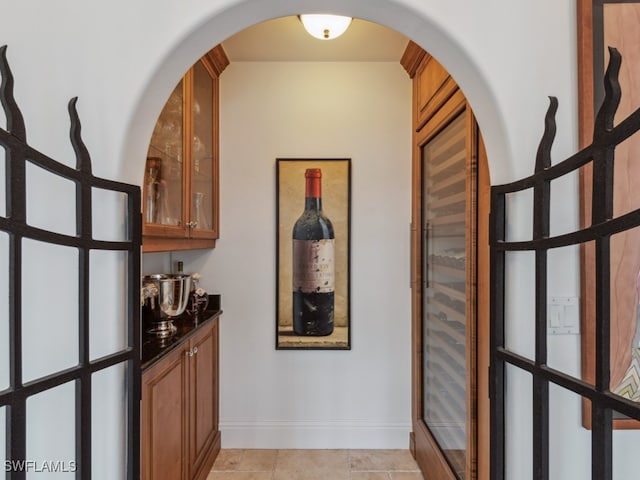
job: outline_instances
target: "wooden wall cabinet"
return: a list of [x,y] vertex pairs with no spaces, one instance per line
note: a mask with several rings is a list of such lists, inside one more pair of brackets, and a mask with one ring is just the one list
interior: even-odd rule
[[435,115],[458,89],[457,85],[450,75],[439,62],[415,43],[409,42],[401,60],[402,64],[413,79],[413,120],[414,132],[422,129],[430,118]]
[[217,46],[205,55],[189,69],[172,92],[159,117],[154,129],[147,154],[143,190],[143,252],[149,252],[206,248],[213,248],[219,235],[218,168],[218,139],[219,77],[229,62],[221,46]]
[[213,320],[202,327],[188,339],[143,373],[142,379],[141,430],[142,447],[141,452],[141,480],[205,480],[220,449],[221,439],[218,427],[218,351],[219,333],[218,320]]
[[[488,267],[488,239],[487,235],[489,178],[479,129],[467,100],[447,71],[430,55],[411,41],[401,61],[413,81],[412,270],[412,424],[411,448],[421,469],[435,480],[474,480],[485,477],[488,464],[478,457],[483,453],[480,438],[488,444],[488,431],[484,424],[479,427],[479,411],[488,412],[488,403],[478,399],[487,393],[486,384],[479,385],[480,370],[488,368]],[[483,336],[487,348],[479,348],[479,335]]]

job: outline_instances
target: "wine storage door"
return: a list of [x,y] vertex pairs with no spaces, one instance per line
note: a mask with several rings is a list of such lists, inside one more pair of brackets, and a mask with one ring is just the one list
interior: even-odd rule
[[424,472],[435,480],[472,480],[477,478],[476,453],[476,344],[476,206],[477,202],[476,157],[478,137],[476,124],[464,98],[455,96],[438,117],[418,131],[416,139],[416,165],[420,180],[419,195],[421,234],[417,252],[420,258],[420,287],[414,286],[414,305],[419,312],[417,329],[414,333],[414,347],[419,351],[414,380],[420,385],[414,420],[416,456]]
[[466,449],[466,294],[466,224],[465,116],[460,115],[428,143],[422,147],[423,171],[423,232],[425,259],[423,306],[423,387],[424,391],[423,418],[447,459],[459,478],[464,478],[464,461]]

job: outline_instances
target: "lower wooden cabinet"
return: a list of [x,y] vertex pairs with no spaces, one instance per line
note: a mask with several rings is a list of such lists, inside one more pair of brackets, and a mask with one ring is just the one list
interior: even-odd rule
[[158,362],[142,373],[141,436],[141,480],[198,480],[206,478],[220,449],[220,433],[218,428],[218,322],[217,318],[202,327]]
[[216,319],[211,327],[195,336],[190,343],[189,372],[189,406],[188,427],[188,445],[190,473],[189,478],[194,479],[206,477],[220,448],[220,434],[218,430],[218,374],[217,370],[218,334],[218,323]]

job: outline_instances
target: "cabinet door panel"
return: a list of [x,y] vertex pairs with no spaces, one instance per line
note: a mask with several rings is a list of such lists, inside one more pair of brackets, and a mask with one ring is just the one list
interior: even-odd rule
[[172,92],[158,119],[153,132],[148,151],[145,169],[144,200],[144,235],[155,235],[185,236],[187,232],[184,219],[185,206],[183,200],[185,187],[183,138],[184,134],[183,116],[185,100],[184,80],[181,80]]
[[457,477],[464,480],[467,454],[468,354],[467,347],[468,327],[474,321],[467,308],[468,263],[471,259],[467,258],[469,239],[467,191],[466,115],[462,113],[421,148],[423,176],[423,228],[424,274],[422,343],[423,347],[423,419]]
[[182,350],[178,350],[143,376],[142,409],[143,440],[142,457],[142,480],[178,480],[183,478],[186,472],[185,453],[183,445],[186,431],[186,413],[187,409],[186,392],[187,372]]
[[217,377],[217,361],[215,328],[216,324],[206,328],[190,342],[193,355],[190,359],[190,433],[189,438],[191,473],[190,478],[195,478],[210,452],[217,428],[217,413],[216,403],[217,391],[216,387]]
[[415,78],[414,93],[416,105],[414,110],[416,117],[414,120],[417,129],[421,128],[442,108],[444,104],[453,94],[457,90],[457,86],[444,67],[431,56],[427,54],[426,58],[418,68]]
[[193,67],[192,129],[193,133],[191,146],[193,163],[191,174],[191,221],[193,226],[192,237],[201,238],[216,238],[217,224],[217,217],[215,208],[216,198],[217,171],[214,167],[218,165],[215,160],[217,149],[215,132],[217,128],[216,115],[217,108],[216,101],[217,80],[208,69],[203,62],[199,61]]

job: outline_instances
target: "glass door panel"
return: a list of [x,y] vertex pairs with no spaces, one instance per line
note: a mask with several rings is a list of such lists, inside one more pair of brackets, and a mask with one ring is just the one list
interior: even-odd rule
[[423,179],[422,189],[424,278],[422,331],[423,337],[423,419],[458,478],[464,480],[467,451],[467,363],[466,354],[467,322],[467,292],[466,288],[467,240],[466,217],[467,213],[466,130],[466,115],[462,113],[421,148]]
[[213,187],[214,175],[213,169],[214,135],[214,79],[202,62],[198,61],[194,66],[193,85],[193,137],[192,151],[193,161],[191,221],[194,222],[194,228],[201,230],[211,230],[215,227],[213,221],[214,217],[213,203],[214,195]]
[[153,132],[147,156],[144,191],[145,213],[144,223],[171,226],[183,226],[183,190],[184,186],[183,153],[183,81],[181,80],[172,92],[159,117]]

